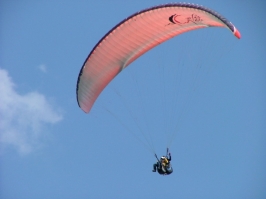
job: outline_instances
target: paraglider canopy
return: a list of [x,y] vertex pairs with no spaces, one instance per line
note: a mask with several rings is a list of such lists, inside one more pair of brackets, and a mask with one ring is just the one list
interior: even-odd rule
[[241,38],[240,33],[232,23],[216,12],[208,8],[194,4],[182,3],[173,3],[152,7],[133,14],[121,22],[108,32],[96,45],[92,50],[82,66],[78,79],[76,91],[78,104],[84,112],[88,113],[91,109],[95,101],[99,95],[112,79],[127,66],[139,57],[152,48],[169,39],[186,32],[202,28],[213,27],[223,27],[229,29],[237,38]]

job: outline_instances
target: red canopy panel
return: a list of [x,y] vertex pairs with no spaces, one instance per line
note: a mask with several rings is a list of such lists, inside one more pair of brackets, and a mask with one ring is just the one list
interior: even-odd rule
[[174,4],[167,4],[150,8],[139,12],[132,15],[118,24],[103,37],[92,50],[81,69],[77,84],[77,100],[79,105],[84,112],[88,113],[91,109],[95,101],[99,95],[112,79],[127,66],[147,51],[165,41],[182,33],[200,28],[215,27],[224,27],[229,29],[237,38],[241,37],[239,32],[232,23],[217,13],[207,8],[198,5],[182,3],[178,3]]

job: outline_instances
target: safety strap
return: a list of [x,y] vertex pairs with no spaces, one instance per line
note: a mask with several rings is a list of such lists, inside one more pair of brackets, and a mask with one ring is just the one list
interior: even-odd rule
[[160,161],[157,156],[155,152],[155,156],[158,161],[159,163]]

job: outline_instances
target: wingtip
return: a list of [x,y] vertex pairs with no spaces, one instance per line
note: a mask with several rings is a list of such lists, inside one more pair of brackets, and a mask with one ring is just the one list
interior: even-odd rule
[[238,31],[235,27],[233,35],[234,34],[239,40],[241,37],[241,35],[239,31]]

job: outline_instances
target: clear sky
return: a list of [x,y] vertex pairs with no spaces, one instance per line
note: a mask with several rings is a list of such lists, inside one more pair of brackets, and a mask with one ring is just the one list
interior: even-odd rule
[[[266,91],[265,2],[258,0],[195,0],[191,2],[211,8],[224,16],[236,26],[243,36],[239,41],[227,29],[215,28],[196,31],[179,36],[150,51],[128,67],[106,88],[97,101],[90,114],[86,114],[78,107],[76,99],[76,84],[80,68],[93,47],[112,27],[133,13],[149,7],[170,2],[163,0],[127,1],[123,0],[101,1],[59,1],[43,0],[37,1],[1,0],[0,5],[0,187],[0,199],[115,198],[127,199],[136,198],[175,198],[190,199],[194,198],[211,199],[266,199]],[[170,147],[172,155],[173,174],[169,176],[161,176],[151,171],[155,158],[141,141],[144,137],[141,132],[150,137],[158,156],[165,154],[166,138],[172,132],[175,136]]]

